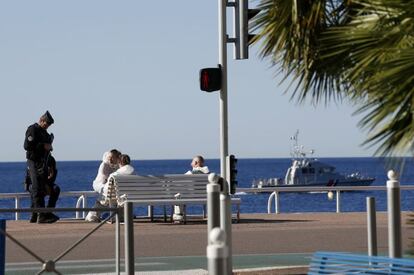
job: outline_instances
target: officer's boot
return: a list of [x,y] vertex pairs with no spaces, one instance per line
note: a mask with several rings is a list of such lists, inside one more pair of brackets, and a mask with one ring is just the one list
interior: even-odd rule
[[56,222],[59,218],[49,215],[49,213],[39,213],[38,216],[37,223],[52,223]]
[[31,217],[29,221],[31,222],[29,223],[36,223],[38,219],[38,213],[36,212],[32,212],[32,213]]
[[[48,213],[39,212],[37,216],[37,223],[53,223],[57,221],[58,220],[49,215],[48,214]],[[33,199],[33,207],[36,208],[45,208],[45,204],[44,197],[42,196],[34,196]]]

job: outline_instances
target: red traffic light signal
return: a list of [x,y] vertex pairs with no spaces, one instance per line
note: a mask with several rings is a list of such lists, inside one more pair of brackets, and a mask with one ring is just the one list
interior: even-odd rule
[[217,91],[221,89],[221,76],[222,72],[220,67],[218,68],[204,68],[200,70],[200,89],[203,91],[210,92]]

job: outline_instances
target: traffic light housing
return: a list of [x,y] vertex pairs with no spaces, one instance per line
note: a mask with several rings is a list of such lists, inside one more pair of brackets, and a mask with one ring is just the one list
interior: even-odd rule
[[211,92],[221,90],[222,75],[222,71],[220,66],[217,68],[204,68],[200,70],[200,88],[202,91]]
[[230,188],[230,194],[235,194],[236,192],[236,188],[238,184],[237,177],[238,170],[237,169],[237,158],[233,155],[229,155],[231,156],[227,156],[227,168],[228,174],[227,172],[228,181]]
[[249,47],[255,35],[249,33],[249,21],[257,15],[260,11],[260,9],[249,9],[248,4],[248,0],[237,0],[238,4],[235,10],[235,17],[234,15],[235,20],[234,24],[235,24],[236,39],[235,44],[235,59],[249,59]]

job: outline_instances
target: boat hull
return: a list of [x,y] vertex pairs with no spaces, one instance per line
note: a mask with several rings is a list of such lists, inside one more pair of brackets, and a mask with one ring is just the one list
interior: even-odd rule
[[370,186],[373,182],[376,179],[372,178],[368,178],[366,179],[350,180],[338,181],[334,183],[330,182],[315,182],[301,183],[289,184],[269,185],[263,185],[260,187],[255,187],[257,188],[261,188],[263,189],[277,187],[315,187],[320,186],[324,187],[329,186]]

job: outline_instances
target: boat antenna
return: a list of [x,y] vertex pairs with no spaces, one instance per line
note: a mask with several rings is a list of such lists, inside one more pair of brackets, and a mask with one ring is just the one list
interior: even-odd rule
[[300,156],[300,151],[301,151],[298,145],[298,140],[299,130],[296,130],[295,134],[289,138],[293,141],[293,147],[291,151],[291,156],[294,158],[296,158]]

